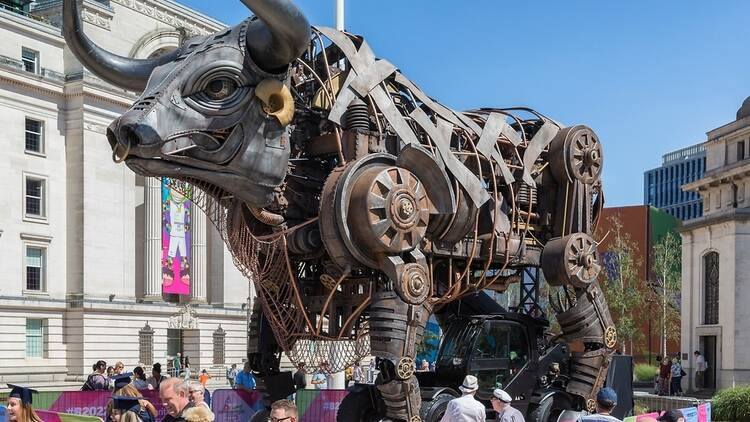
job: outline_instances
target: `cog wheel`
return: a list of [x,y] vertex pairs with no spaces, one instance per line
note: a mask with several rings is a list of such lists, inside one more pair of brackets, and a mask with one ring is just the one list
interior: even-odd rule
[[596,411],[596,403],[594,399],[589,398],[589,399],[586,400],[586,407],[588,411],[592,413]]
[[413,305],[420,305],[428,298],[432,290],[430,278],[423,266],[415,263],[411,263],[405,265],[399,282],[395,284],[395,288],[400,297],[405,301]]
[[396,368],[396,374],[398,379],[405,380],[410,378],[414,374],[415,370],[415,366],[414,359],[410,357],[406,356],[400,358]]
[[617,334],[615,326],[610,326],[605,329],[604,340],[605,345],[609,350],[615,347],[617,343]]
[[599,180],[603,167],[603,153],[601,144],[598,137],[591,128],[581,125],[578,125],[560,130],[551,143],[550,148],[550,166],[558,182],[571,182],[577,180],[585,184],[592,184]]
[[585,233],[576,233],[551,240],[546,244],[542,253],[541,263],[545,276],[550,284],[557,286],[570,284],[578,288],[586,288],[595,281],[602,268],[599,262],[599,256],[596,243],[592,237]]

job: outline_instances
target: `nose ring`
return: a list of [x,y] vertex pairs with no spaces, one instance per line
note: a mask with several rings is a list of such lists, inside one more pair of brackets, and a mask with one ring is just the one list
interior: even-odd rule
[[127,146],[123,155],[122,158],[118,158],[117,153],[120,148],[120,144],[116,143],[114,149],[113,147],[112,156],[112,160],[117,164],[119,164],[125,161],[129,154],[131,147],[131,141],[129,137],[126,137],[127,141]]

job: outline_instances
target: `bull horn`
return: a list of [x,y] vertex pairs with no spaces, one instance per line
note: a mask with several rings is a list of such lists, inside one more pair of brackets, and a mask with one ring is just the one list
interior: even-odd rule
[[276,118],[282,127],[285,127],[291,123],[294,115],[294,101],[288,87],[277,79],[266,79],[260,82],[255,90],[255,95],[260,99],[264,112]]
[[289,0],[242,0],[243,4],[251,10],[259,19],[251,22],[247,30],[246,43],[250,55],[258,66],[265,71],[274,72],[283,69],[300,56],[309,44],[311,35],[310,24],[302,12]]
[[63,0],[63,22],[62,31],[67,44],[72,52],[83,65],[103,80],[122,88],[138,92],[143,91],[153,70],[160,65],[170,62],[177,58],[180,53],[179,49],[155,58],[145,59],[134,59],[117,55],[109,52],[96,45],[84,33],[76,0]]

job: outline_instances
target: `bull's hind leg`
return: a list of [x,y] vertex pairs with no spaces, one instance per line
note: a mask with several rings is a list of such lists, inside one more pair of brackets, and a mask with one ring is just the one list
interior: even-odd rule
[[387,416],[392,419],[413,422],[420,421],[419,414],[421,403],[419,384],[414,374],[416,346],[421,340],[426,322],[431,312],[427,304],[408,304],[395,292],[381,292],[374,295],[370,310],[370,337],[372,353],[380,359],[380,374],[375,382],[384,402]]

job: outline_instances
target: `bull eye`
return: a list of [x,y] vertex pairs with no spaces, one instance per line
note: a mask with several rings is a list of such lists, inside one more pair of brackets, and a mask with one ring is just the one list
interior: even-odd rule
[[233,94],[237,90],[237,85],[235,81],[231,79],[227,78],[217,78],[208,83],[204,91],[207,97],[213,100],[221,100],[225,99]]

